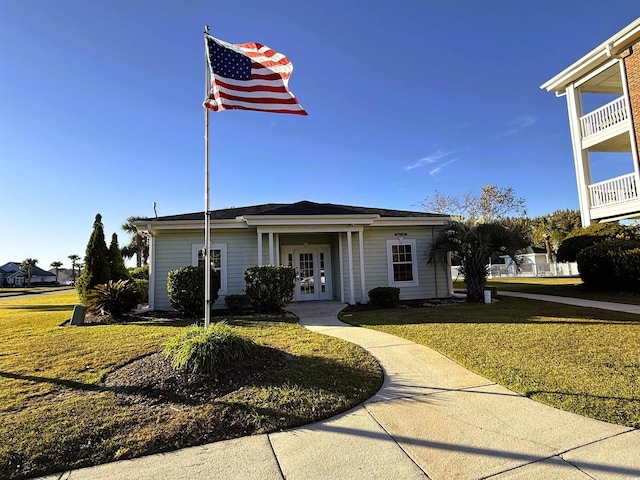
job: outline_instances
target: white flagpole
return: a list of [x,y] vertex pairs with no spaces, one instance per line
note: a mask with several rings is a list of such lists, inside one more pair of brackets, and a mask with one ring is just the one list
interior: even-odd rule
[[[209,109],[203,106],[205,117],[205,132],[204,136],[205,146],[205,210],[204,214],[205,244],[205,259],[204,304],[204,327],[206,328],[210,326],[211,308],[211,262],[210,239],[210,208],[209,153]],[[205,39],[205,100],[209,94],[210,83],[209,61],[207,53],[206,36]],[[209,32],[209,28],[208,24],[205,28],[205,35]]]

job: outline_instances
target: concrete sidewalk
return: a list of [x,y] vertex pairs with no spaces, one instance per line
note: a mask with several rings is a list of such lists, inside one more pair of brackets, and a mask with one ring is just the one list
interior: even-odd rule
[[496,479],[579,479],[640,478],[640,431],[590,419],[562,411],[534,402],[467,370],[435,351],[392,335],[347,325],[337,320],[336,314],[345,306],[335,301],[292,304],[289,309],[300,317],[302,325],[316,332],[337,337],[361,345],[378,359],[385,372],[384,385],[376,395],[357,408],[328,420],[287,431],[232,440],[78,470],[46,478],[83,479],[410,479],[416,478],[449,479],[491,478]]

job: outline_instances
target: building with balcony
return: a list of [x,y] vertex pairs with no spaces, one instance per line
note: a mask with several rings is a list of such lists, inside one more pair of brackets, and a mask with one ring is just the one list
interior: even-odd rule
[[640,140],[640,17],[587,54],[539,87],[566,97],[576,174],[578,193],[583,226],[598,222],[640,218],[640,165],[638,151]]

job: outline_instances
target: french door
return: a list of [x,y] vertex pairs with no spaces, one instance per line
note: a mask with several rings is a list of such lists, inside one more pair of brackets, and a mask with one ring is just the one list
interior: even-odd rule
[[294,301],[328,300],[332,300],[330,258],[330,246],[310,246],[291,246],[283,247],[284,259],[286,259],[286,263],[294,268],[296,272],[296,281],[294,295]]

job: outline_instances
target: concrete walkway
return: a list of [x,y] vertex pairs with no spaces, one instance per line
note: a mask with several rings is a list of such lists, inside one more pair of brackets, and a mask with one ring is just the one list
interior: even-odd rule
[[376,395],[357,408],[328,420],[283,432],[248,437],[69,472],[46,478],[79,479],[306,479],[468,479],[481,478],[504,479],[640,479],[640,430],[614,425],[558,410],[532,401],[467,370],[435,351],[392,335],[342,324],[335,315],[345,306],[334,301],[292,304],[289,309],[300,317],[302,325],[316,332],[337,337],[361,345],[378,359],[385,372],[384,385]]
[[608,302],[584,299],[576,298],[562,297],[551,295],[532,294],[526,293],[506,291],[499,291],[498,294],[504,296],[516,297],[570,305],[579,306],[583,306],[591,308],[596,308],[636,314],[640,314],[640,305],[635,305],[622,303]]

